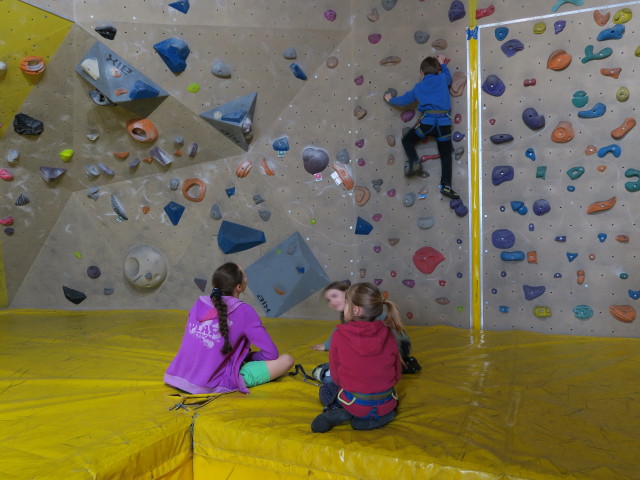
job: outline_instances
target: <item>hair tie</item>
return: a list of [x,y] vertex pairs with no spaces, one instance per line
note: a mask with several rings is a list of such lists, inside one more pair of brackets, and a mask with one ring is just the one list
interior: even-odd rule
[[210,296],[213,297],[220,297],[222,296],[222,292],[220,288],[214,287],[212,291]]

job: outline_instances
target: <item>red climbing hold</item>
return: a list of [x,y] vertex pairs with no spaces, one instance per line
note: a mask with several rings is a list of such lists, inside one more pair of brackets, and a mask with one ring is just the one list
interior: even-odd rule
[[413,262],[420,272],[427,274],[430,274],[434,271],[438,264],[445,260],[445,258],[443,254],[431,247],[425,246],[416,251],[413,257]]

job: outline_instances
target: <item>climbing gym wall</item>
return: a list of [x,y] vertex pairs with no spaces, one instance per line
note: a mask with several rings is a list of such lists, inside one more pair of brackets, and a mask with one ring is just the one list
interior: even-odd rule
[[[216,2],[180,1],[113,2],[85,1],[28,2],[4,1],[4,26],[11,34],[0,53],[4,62],[1,151],[8,179],[2,181],[2,250],[5,303],[14,308],[95,309],[188,308],[196,296],[209,292],[211,272],[224,261],[235,261],[246,267],[250,278],[246,299],[265,315],[335,320],[335,313],[325,307],[319,291],[329,280],[371,281],[379,285],[398,305],[407,324],[469,326],[469,241],[467,205],[466,15],[448,1],[373,1],[369,2],[255,1]],[[440,168],[434,141],[419,145],[425,177],[404,178],[401,133],[416,121],[414,106],[398,110],[383,101],[384,92],[392,88],[403,94],[419,80],[419,63],[425,56],[444,54],[455,77],[452,93],[457,134],[454,185],[463,197],[453,205],[437,191]],[[42,31],[60,32],[60,22],[68,29],[53,49]]]
[[499,6],[496,2],[495,22],[479,27],[481,106],[483,271],[484,327],[491,329],[523,329],[554,333],[637,337],[640,333],[634,322],[636,301],[640,296],[637,253],[638,231],[636,207],[639,175],[635,88],[638,82],[637,2],[558,2],[524,2],[520,8],[504,8],[504,13],[517,12],[518,18],[498,17]]

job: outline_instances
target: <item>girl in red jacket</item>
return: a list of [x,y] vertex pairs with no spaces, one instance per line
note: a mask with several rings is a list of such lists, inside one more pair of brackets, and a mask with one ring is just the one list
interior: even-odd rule
[[[396,304],[385,299],[377,287],[366,282],[353,285],[346,291],[344,317],[346,323],[338,325],[332,336],[329,360],[332,379],[341,388],[338,397],[339,405],[318,415],[311,424],[312,431],[320,433],[328,431],[334,426],[350,420],[353,429],[364,430],[374,429],[384,426],[396,417],[397,397],[394,387],[400,378],[402,367],[396,339],[392,331],[402,332],[403,328]],[[377,320],[384,310],[387,306],[387,314],[385,320]]]

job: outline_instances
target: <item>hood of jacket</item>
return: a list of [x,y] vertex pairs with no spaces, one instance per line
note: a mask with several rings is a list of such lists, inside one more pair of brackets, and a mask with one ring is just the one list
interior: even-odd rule
[[[195,307],[192,311],[193,311],[198,322],[203,322],[209,320],[217,319],[218,316],[217,311],[210,297],[208,296],[200,296],[197,301]],[[239,307],[243,302],[237,298],[232,296],[222,296],[223,299],[227,305],[227,314],[229,315]]]
[[381,331],[389,329],[382,321],[378,320],[370,321],[354,320],[337,326],[337,328],[343,335],[347,344],[364,357],[379,355],[382,351],[387,338],[386,332]]

